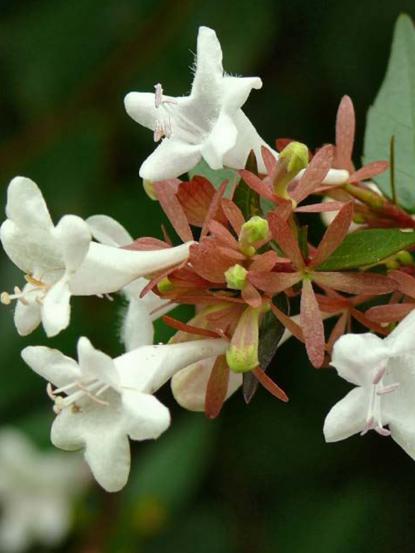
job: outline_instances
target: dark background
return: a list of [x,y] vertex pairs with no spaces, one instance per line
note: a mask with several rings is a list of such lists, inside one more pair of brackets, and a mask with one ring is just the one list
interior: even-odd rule
[[[402,10],[415,17],[414,1],[366,0],[357,2],[288,0],[173,1],[135,0],[3,0],[0,4],[0,182],[3,202],[9,180],[18,173],[33,178],[42,188],[55,221],[68,212],[84,217],[103,212],[121,221],[133,235],[160,235],[160,209],[144,195],[138,175],[139,164],[153,149],[151,133],[133,122],[124,112],[122,98],[130,90],[150,91],[160,81],[168,95],[188,93],[198,25],[208,25],[216,29],[224,50],[224,68],[232,74],[259,75],[265,83],[261,91],[253,91],[245,109],[262,136],[271,143],[276,137],[295,137],[313,147],[334,140],[334,120],[338,101],[346,92],[353,98],[358,116],[357,162],[361,148],[366,112],[384,76],[395,19]],[[391,441],[373,434],[330,445],[323,443],[322,424],[327,411],[349,388],[333,371],[312,369],[298,343],[293,340],[280,349],[272,372],[292,399],[284,406],[260,390],[251,405],[245,407],[239,394],[228,402],[219,420],[207,422],[202,415],[187,413],[175,406],[168,389],[160,395],[173,410],[173,426],[158,442],[137,444],[130,484],[123,493],[111,497],[95,488],[76,506],[74,530],[61,551],[132,553],[326,553],[415,551],[415,463]],[[0,308],[0,421],[23,428],[46,448],[52,412],[41,381],[20,360],[19,352],[25,345],[47,343],[41,330],[24,339],[18,337],[12,322],[12,308]],[[72,327],[48,343],[73,356],[78,335],[87,335],[95,346],[115,356],[123,351],[118,341],[121,301],[112,304],[92,298],[73,298]],[[22,276],[1,253],[0,262],[1,290],[22,283]],[[169,333],[159,328],[159,338],[165,340]]]

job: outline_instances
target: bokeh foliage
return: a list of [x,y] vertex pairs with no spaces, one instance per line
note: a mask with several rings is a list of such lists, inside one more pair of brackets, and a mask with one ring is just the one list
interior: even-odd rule
[[[3,0],[0,4],[0,109],[2,126],[0,136],[0,172],[3,200],[8,180],[17,173],[32,177],[41,186],[55,220],[67,212],[85,216],[103,212],[121,221],[133,235],[160,235],[161,210],[143,194],[138,177],[138,165],[153,148],[151,134],[131,121],[123,111],[122,97],[130,90],[150,90],[160,80],[168,94],[184,94],[189,90],[197,26],[203,24],[216,28],[222,44],[226,69],[232,73],[262,76],[265,88],[253,93],[245,109],[267,141],[288,135],[314,146],[333,139],[335,109],[343,93],[352,96],[359,116],[357,153],[361,151],[365,115],[384,75],[395,19],[401,10],[415,16],[413,1],[365,0],[356,3],[295,0],[230,0],[225,2],[194,0],[71,0]],[[61,551],[132,553],[194,552],[201,553],[324,553],[413,551],[414,462],[388,440],[372,435],[329,446],[323,443],[322,422],[329,408],[349,388],[330,371],[311,369],[299,344],[291,340],[281,349],[271,370],[292,399],[287,406],[278,403],[261,390],[248,408],[239,395],[228,402],[220,419],[209,423],[203,416],[185,413],[175,406],[167,388],[161,397],[173,410],[173,428],[157,442],[134,445],[135,461],[129,488],[114,498],[94,489],[77,508],[75,531]],[[11,309],[0,309],[0,415],[2,423],[21,426],[46,448],[52,415],[42,382],[25,367],[18,354],[25,345],[46,343],[42,330],[25,339],[16,336]],[[73,355],[78,335],[87,335],[97,347],[114,355],[122,352],[117,336],[122,303],[74,298],[72,326],[49,344]],[[0,288],[10,290],[21,277],[1,253]],[[169,334],[158,324],[158,339],[165,340]]]

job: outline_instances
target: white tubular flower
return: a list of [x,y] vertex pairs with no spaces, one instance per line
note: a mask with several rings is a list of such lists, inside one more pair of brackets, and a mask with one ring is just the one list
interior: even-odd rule
[[332,363],[340,376],[356,386],[328,412],[324,425],[324,435],[327,442],[335,442],[359,433],[364,434],[372,429],[382,436],[390,436],[415,460],[415,415],[413,407],[415,395],[415,347],[414,343],[415,327],[415,311],[412,311],[396,328],[389,336],[383,339],[369,333],[344,335],[334,345]]
[[170,421],[169,410],[152,395],[180,369],[201,359],[224,353],[228,343],[221,339],[212,339],[169,345],[143,346],[114,359],[95,349],[87,338],[80,338],[78,345],[78,363],[56,350],[41,346],[25,348],[22,353],[23,360],[36,372],[49,382],[48,392],[54,403],[54,410],[58,414],[52,425],[51,440],[55,446],[65,450],[84,449],[85,458],[97,482],[106,490],[112,492],[120,490],[127,482],[130,466],[129,438],[133,440],[155,439],[168,428]]
[[[128,352],[140,346],[152,344],[154,340],[154,331],[153,322],[160,317],[173,309],[176,305],[162,299],[150,290],[142,299],[139,295],[149,282],[146,278],[139,278],[131,283],[121,290],[128,302],[128,306],[122,322],[121,333],[121,340]],[[90,217],[86,220],[95,239],[103,244],[121,247],[132,243],[133,239],[126,229],[114,219],[105,215],[96,215]]]
[[42,452],[34,449],[33,445],[23,433],[11,428],[5,428],[0,431],[0,550],[9,553],[20,553],[35,544],[50,547],[58,545],[65,537],[70,529],[73,503],[76,497],[88,483],[87,472],[83,460],[78,456],[69,456],[59,452]]
[[[162,138],[161,143],[151,155],[145,160],[140,169],[140,176],[147,181],[160,181],[176,177],[194,168],[202,157],[214,171],[225,167],[236,169],[244,169],[250,150],[255,152],[259,170],[266,172],[261,153],[261,146],[266,146],[278,159],[278,154],[264,142],[241,109],[247,100],[252,89],[259,89],[263,86],[259,77],[234,77],[224,73],[222,62],[222,49],[214,30],[207,27],[200,27],[198,34],[194,78],[190,95],[175,98],[164,95],[161,83],[155,84],[155,93],[146,93],[132,92],[126,95],[124,102],[127,113],[137,122],[153,131],[156,143]],[[323,183],[339,185],[345,182],[349,175],[348,171],[331,169]]]
[[[184,408],[191,411],[204,411],[207,387],[209,379],[216,357],[213,357],[208,359],[204,359],[188,366],[177,372],[171,379],[171,387],[173,395],[178,404]],[[230,370],[226,400],[237,391],[242,384],[243,380],[242,374],[231,371]],[[285,343],[292,335],[286,329],[279,343],[279,347]],[[296,315],[292,319],[297,320]]]
[[91,242],[91,234],[87,223],[78,217],[67,214],[54,226],[41,192],[34,182],[24,177],[15,177],[9,185],[6,212],[7,218],[0,228],[0,238],[4,249],[9,257],[25,274],[27,283],[21,291],[17,286],[14,294],[2,293],[1,301],[6,304],[16,299],[15,322],[19,334],[28,335],[42,322],[47,335],[54,336],[68,326],[70,318],[70,295],[98,295],[116,292],[141,276],[176,265],[187,258],[190,244],[184,244],[175,248],[152,251],[135,251]]
[[152,181],[158,181],[176,177],[193,168],[203,157],[212,169],[219,169],[225,166],[237,169],[243,168],[250,150],[254,150],[260,160],[260,147],[265,144],[241,109],[253,88],[258,89],[262,87],[262,80],[257,77],[240,78],[225,75],[222,64],[222,50],[215,32],[208,27],[200,27],[197,42],[197,53],[194,78],[190,95],[176,98],[164,95],[160,84],[155,85],[155,93],[145,93],[131,92],[125,98],[125,107],[128,114],[137,122],[153,131],[155,142],[162,138],[162,142],[140,167],[140,177]]

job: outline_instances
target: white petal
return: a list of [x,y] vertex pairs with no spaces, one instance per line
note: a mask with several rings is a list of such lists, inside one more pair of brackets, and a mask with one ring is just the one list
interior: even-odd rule
[[74,413],[69,409],[64,409],[56,418],[52,426],[51,435],[52,442],[55,446],[66,450],[85,449],[84,454],[94,476],[98,483],[107,491],[112,492],[118,491],[127,483],[130,466],[130,452],[128,439],[123,424],[123,417],[117,406],[118,399],[111,396],[111,404],[107,406],[96,405],[91,402],[80,412]]
[[90,341],[85,337],[81,337],[78,341],[77,349],[78,353],[78,360],[82,375],[88,379],[91,378],[96,378],[116,389],[119,387],[119,379],[114,362],[111,357],[93,347]]
[[[205,400],[208,380],[216,357],[208,359],[202,360],[186,367],[175,374],[171,380],[171,386],[172,392],[178,404],[187,409],[193,411],[204,411],[205,407]],[[242,384],[242,374],[238,374],[230,371],[228,387],[226,398],[227,400]]]
[[415,413],[414,409],[415,387],[415,364],[413,355],[403,355],[389,360],[386,375],[383,382],[385,386],[395,383],[399,383],[399,387],[394,391],[386,395],[382,396],[382,422],[389,425],[393,438],[411,457],[415,459]]
[[401,355],[407,353],[415,353],[415,311],[411,311],[396,327],[390,335],[385,338],[385,344],[389,348],[391,355]]
[[200,145],[190,143],[177,139],[173,137],[169,138],[164,138],[161,143],[147,159],[141,165],[139,174],[141,178],[152,181],[159,181],[177,177],[187,172],[198,164],[201,158]]
[[80,379],[81,374],[77,363],[72,359],[64,355],[58,350],[42,346],[29,346],[22,350],[21,355],[26,364],[34,371],[46,380],[58,387],[65,386],[70,383]]
[[370,398],[368,390],[362,387],[356,387],[347,394],[344,398],[334,405],[325,419],[323,432],[327,442],[336,442],[347,438],[363,430],[365,426],[368,407]]
[[252,149],[256,156],[259,171],[263,173],[266,172],[265,166],[262,159],[261,150],[261,146],[265,146],[278,158],[278,154],[271,149],[263,140],[259,135],[254,127],[242,110],[238,110],[233,117],[233,121],[237,129],[237,140],[233,148],[225,154],[223,162],[225,166],[235,169],[241,169],[245,167],[248,156]]
[[66,215],[61,219],[56,227],[55,231],[62,249],[63,257],[66,269],[71,272],[76,270],[80,265],[87,254],[92,237],[87,223],[79,217],[72,215]]
[[140,298],[140,294],[150,281],[144,278],[139,278],[123,288],[123,292],[129,301],[138,301],[138,300],[144,304],[150,317],[151,321],[154,321],[178,306],[172,303],[168,300],[161,299],[158,295],[151,291],[146,293],[144,297]]
[[124,105],[128,114],[134,121],[147,128],[154,131],[156,122],[160,114],[159,110],[155,107],[155,95],[152,93],[130,92],[124,97]]
[[219,169],[223,167],[223,159],[225,154],[234,147],[237,137],[237,129],[231,117],[227,113],[222,112],[219,117],[209,136],[202,146],[201,153],[205,160],[212,169]]
[[223,92],[224,96],[223,101],[225,107],[230,113],[234,113],[238,109],[242,107],[247,100],[252,89],[260,89],[262,86],[262,80],[258,77],[233,77],[226,75],[223,80]]
[[66,275],[50,288],[43,301],[42,310],[42,320],[43,326],[48,337],[52,337],[55,336],[69,325],[70,317],[70,299],[71,295]]
[[51,230],[53,225],[50,215],[42,194],[37,185],[30,179],[23,177],[16,177],[9,183],[7,198],[6,213],[7,217],[23,228],[38,227]]
[[149,315],[147,307],[141,298],[140,299],[130,301],[122,323],[121,334],[121,340],[125,347],[126,351],[130,351],[141,346],[153,344],[154,334],[154,330],[152,321]]
[[[30,301],[30,298],[26,304],[24,304],[17,300],[14,313],[14,321],[19,335],[24,336],[28,335],[37,328],[41,321],[41,305],[35,301]],[[23,289],[23,293],[33,289],[34,287],[28,283]]]
[[74,295],[89,295],[110,293],[118,291],[137,278],[161,270],[165,269],[180,263],[188,258],[191,242],[172,248],[148,251],[137,251],[120,248],[116,248],[92,242],[88,251],[87,257],[78,270],[71,278],[70,285],[71,290]]
[[195,71],[194,80],[192,86],[192,96],[201,100],[206,100],[210,102],[218,95],[223,78],[222,51],[220,43],[214,30],[203,26],[199,28],[197,42],[197,54],[195,62]]
[[48,279],[48,272],[58,273],[63,267],[63,262],[61,251],[52,230],[46,230],[40,227],[29,229],[18,226],[12,220],[8,219],[1,225],[0,232],[0,238],[4,249],[11,260],[25,273],[34,275],[46,282]]
[[364,385],[372,382],[374,375],[384,364],[388,356],[388,349],[382,339],[371,333],[366,333],[362,334],[348,334],[344,335],[337,340],[334,346],[331,364],[337,369],[339,376],[352,383],[358,385]]
[[122,395],[122,399],[125,415],[125,427],[131,439],[138,440],[156,439],[170,426],[170,414],[168,408],[163,405],[158,399],[149,394],[145,394],[129,390],[125,390]]
[[133,242],[133,239],[123,226],[114,219],[105,215],[96,215],[88,218],[86,221],[94,238],[99,242],[111,246],[125,246]]
[[223,354],[228,346],[228,341],[221,339],[205,339],[195,341],[164,345],[144,346],[122,355],[114,360],[121,377],[122,386],[147,393],[154,393],[179,370],[202,359]]

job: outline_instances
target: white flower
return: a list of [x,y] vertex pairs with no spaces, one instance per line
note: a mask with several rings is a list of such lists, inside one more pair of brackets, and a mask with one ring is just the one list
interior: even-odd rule
[[88,481],[84,463],[80,457],[67,455],[60,452],[43,452],[36,450],[24,434],[12,428],[5,428],[0,431],[0,550],[9,553],[16,553],[26,550],[32,545],[55,546],[64,538],[70,529],[73,501]]
[[99,295],[116,292],[141,276],[170,267],[183,261],[188,257],[189,243],[177,247],[153,251],[136,251],[91,242],[91,234],[87,223],[78,217],[67,214],[54,226],[41,192],[34,182],[27,178],[15,177],[9,185],[6,212],[7,218],[0,228],[0,238],[5,251],[10,258],[26,275],[27,283],[22,291],[16,287],[13,296],[3,292],[1,299],[4,304],[16,298],[15,323],[20,335],[30,334],[41,321],[48,336],[54,336],[68,326],[70,317],[70,295]]
[[[158,389],[180,369],[203,358],[223,354],[228,343],[221,339],[212,339],[169,345],[143,346],[114,359],[95,349],[86,338],[80,338],[78,345],[78,363],[56,350],[41,346],[25,348],[22,353],[23,360],[35,371],[49,382],[48,392],[54,403],[54,410],[58,414],[52,425],[51,439],[54,446],[67,450],[85,449],[85,457],[98,483],[108,491],[119,491],[127,481],[130,468],[129,438],[133,440],[155,439],[168,428],[170,421],[169,410],[152,395]],[[57,389],[52,389],[52,383]]]
[[164,95],[160,85],[156,85],[155,94],[132,92],[125,97],[125,106],[128,114],[140,124],[152,130],[156,141],[164,137],[161,143],[140,168],[140,176],[145,179],[157,181],[176,177],[193,168],[203,157],[212,169],[219,169],[225,166],[238,169],[243,168],[250,150],[254,150],[260,160],[260,147],[265,144],[241,109],[253,88],[258,89],[262,87],[262,80],[257,77],[240,78],[227,75],[223,72],[221,47],[214,30],[200,26],[197,41],[197,53],[194,78],[190,95],[176,98]]
[[356,433],[364,434],[371,429],[384,436],[390,435],[409,455],[415,459],[415,413],[414,409],[415,393],[415,311],[412,311],[387,338],[382,339],[370,333],[344,335],[334,345],[332,363],[340,376],[356,386],[328,412],[324,425],[324,433],[326,441],[331,442],[342,440]]
[[[202,157],[212,169],[220,169],[224,166],[235,169],[244,169],[250,150],[255,152],[259,170],[266,172],[261,153],[261,146],[266,146],[277,159],[279,155],[263,141],[250,121],[241,109],[247,100],[252,89],[259,89],[263,86],[259,77],[234,77],[224,73],[222,62],[222,50],[215,31],[206,27],[199,27],[194,78],[190,95],[175,98],[164,95],[161,84],[155,85],[155,93],[146,93],[132,92],[126,95],[124,102],[127,113],[137,122],[153,131],[155,141],[163,140],[153,153],[145,160],[140,169],[140,175],[144,180],[159,181],[177,177],[195,167]],[[349,175],[348,171],[331,169],[323,182],[327,184],[341,184],[346,181]]]
[[[154,331],[153,322],[177,306],[169,301],[161,298],[151,291],[147,293],[140,299],[140,294],[150,281],[142,277],[129,284],[121,290],[128,302],[128,306],[122,321],[121,338],[127,352],[140,346],[152,344],[154,340]],[[102,244],[119,247],[125,246],[133,242],[133,238],[123,226],[111,217],[104,215],[90,216],[86,221],[94,238]]]

